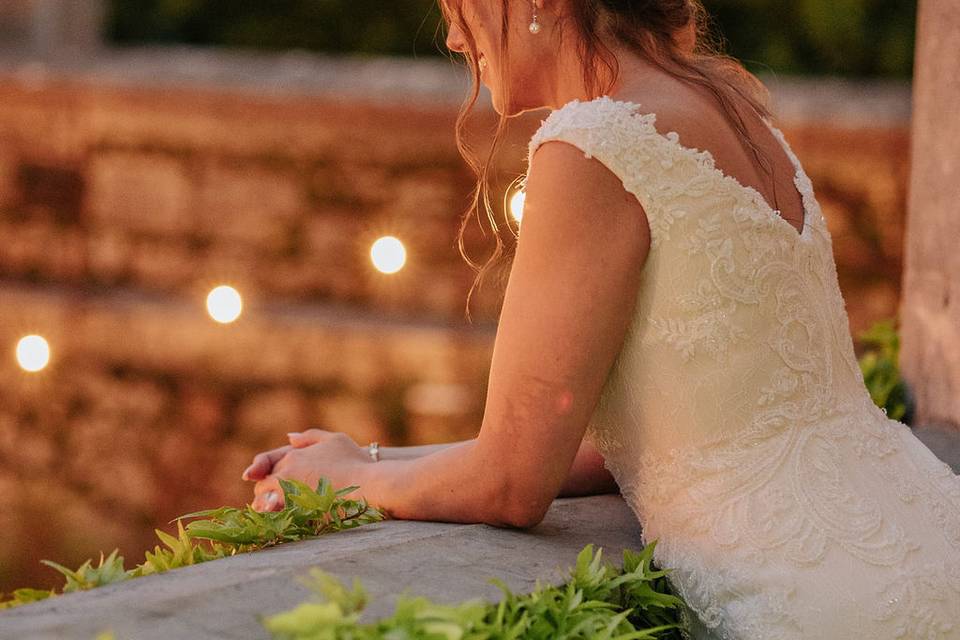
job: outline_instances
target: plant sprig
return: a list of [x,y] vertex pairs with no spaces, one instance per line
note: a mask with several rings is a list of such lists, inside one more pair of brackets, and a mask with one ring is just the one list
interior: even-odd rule
[[315,567],[302,581],[314,593],[315,601],[304,602],[290,610],[269,616],[258,616],[261,623],[276,640],[367,640],[395,638],[436,638],[446,640],[476,640],[498,638],[515,640],[566,639],[626,640],[647,638],[676,639],[681,637],[683,600],[672,593],[666,575],[670,571],[653,569],[652,560],[655,540],[638,553],[625,548],[621,570],[601,562],[602,548],[594,556],[592,543],[587,545],[579,552],[568,582],[559,586],[542,586],[538,580],[532,593],[516,595],[498,578],[489,579],[505,593],[496,605],[476,598],[452,605],[437,604],[421,596],[399,595],[393,615],[368,624],[359,624],[358,619],[367,602],[367,595],[358,579],[349,590],[333,576]]
[[[61,593],[85,590],[116,582],[157,573],[288,542],[306,539],[386,519],[385,514],[362,499],[356,500],[342,497],[360,487],[350,486],[335,490],[327,478],[320,478],[316,490],[297,480],[279,479],[284,495],[284,509],[276,512],[258,512],[249,504],[242,508],[224,507],[184,514],[169,522],[177,522],[177,537],[155,528],[156,534],[164,546],[156,545],[152,551],[147,551],[143,562],[130,569],[125,569],[123,556],[115,548],[105,559],[101,551],[99,563],[95,568],[90,558],[74,571],[49,559],[40,561],[63,574],[66,580]],[[55,590],[21,588],[13,591],[9,599],[0,601],[0,609],[10,608],[42,600],[58,594]],[[182,520],[196,518],[184,527]]]

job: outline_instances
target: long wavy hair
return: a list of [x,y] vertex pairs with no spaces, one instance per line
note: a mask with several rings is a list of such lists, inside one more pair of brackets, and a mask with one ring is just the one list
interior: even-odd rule
[[[773,177],[772,166],[760,148],[751,140],[735,100],[738,96],[758,115],[770,118],[769,94],[765,86],[737,60],[724,53],[722,39],[714,29],[711,18],[699,0],[568,0],[566,17],[572,21],[584,84],[592,96],[597,97],[610,91],[619,74],[619,66],[613,53],[603,42],[610,36],[641,58],[678,79],[707,89],[720,105],[725,116],[766,174]],[[474,289],[482,285],[485,276],[504,256],[504,243],[491,201],[490,172],[507,126],[507,117],[501,114],[487,157],[481,160],[466,141],[466,124],[479,95],[480,77],[476,44],[463,19],[459,0],[438,0],[445,24],[458,24],[464,32],[466,50],[462,53],[472,78],[472,91],[460,108],[456,121],[456,142],[458,151],[477,176],[470,204],[462,216],[458,236],[458,247],[463,258],[477,273],[467,297],[465,316],[470,319],[470,302]],[[496,241],[493,253],[483,265],[472,260],[464,248],[464,232],[471,217],[480,213],[481,207],[485,212]],[[509,6],[516,0],[502,0],[502,14],[499,60],[507,61]],[[498,91],[503,104],[510,104],[509,86],[504,73],[497,73]],[[508,208],[504,202],[503,210],[504,222],[515,239],[517,235],[510,223]]]

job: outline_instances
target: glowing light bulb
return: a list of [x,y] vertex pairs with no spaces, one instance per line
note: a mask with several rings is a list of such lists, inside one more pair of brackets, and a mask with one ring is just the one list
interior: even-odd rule
[[207,297],[206,301],[208,313],[215,321],[225,324],[235,321],[240,315],[242,311],[242,300],[238,291],[232,287],[227,285],[222,285],[211,290]]
[[517,222],[520,223],[522,218],[525,199],[525,192],[521,191],[518,191],[511,197],[509,207],[512,215]]
[[50,349],[47,340],[38,335],[29,335],[21,338],[18,342],[16,348],[16,358],[20,367],[26,371],[31,372],[36,372],[45,368],[49,362],[50,356]]
[[397,272],[404,266],[406,259],[406,251],[401,241],[397,238],[393,236],[383,236],[375,241],[371,247],[370,254],[371,260],[375,268],[381,272],[389,274]]

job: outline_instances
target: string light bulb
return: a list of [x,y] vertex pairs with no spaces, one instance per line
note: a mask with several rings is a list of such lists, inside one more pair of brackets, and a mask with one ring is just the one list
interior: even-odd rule
[[510,199],[509,206],[511,214],[518,224],[520,223],[522,218],[525,199],[525,192],[518,189]]
[[48,365],[50,358],[50,349],[49,344],[46,339],[39,335],[32,334],[22,337],[18,342],[16,348],[16,358],[19,365],[23,370],[30,372],[37,372],[43,369]]
[[402,242],[394,236],[387,235],[379,238],[371,244],[370,255],[371,261],[376,269],[381,272],[387,274],[395,273],[403,267],[406,261],[406,251]]
[[234,322],[240,315],[242,311],[242,299],[238,291],[234,288],[228,285],[220,285],[211,290],[208,295],[206,301],[207,310],[212,319],[222,324],[226,324]]

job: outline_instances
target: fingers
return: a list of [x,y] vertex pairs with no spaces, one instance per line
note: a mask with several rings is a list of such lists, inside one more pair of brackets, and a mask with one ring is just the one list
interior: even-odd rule
[[250,465],[243,472],[241,476],[243,480],[257,481],[261,480],[271,473],[275,464],[288,452],[293,449],[309,446],[318,442],[334,433],[326,430],[312,428],[301,432],[292,432],[287,434],[291,444],[257,454]]
[[261,480],[269,474],[272,470],[274,465],[288,452],[294,448],[291,444],[283,446],[255,455],[251,465],[246,468],[240,477],[244,480]]
[[275,511],[281,511],[284,507],[283,492],[276,477],[271,475],[256,483],[254,490],[255,496],[250,506],[257,512]]
[[325,437],[330,435],[332,432],[320,429],[312,428],[301,432],[292,432],[287,434],[293,447],[300,448],[312,445],[320,441]]

